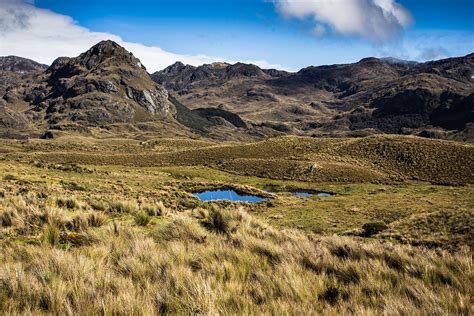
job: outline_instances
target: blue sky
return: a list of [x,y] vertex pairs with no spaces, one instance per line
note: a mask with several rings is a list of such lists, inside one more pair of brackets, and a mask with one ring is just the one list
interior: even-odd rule
[[[91,31],[119,36],[123,41],[157,47],[178,55],[203,55],[231,61],[258,61],[292,70],[311,65],[354,62],[368,56],[392,56],[405,59],[422,60],[464,55],[474,51],[474,0],[397,0],[395,4],[403,7],[403,14],[412,18],[411,22],[394,24],[388,20],[372,29],[367,29],[368,24],[358,32],[339,31],[346,26],[338,18],[341,12],[336,10],[320,12],[319,7],[309,6],[301,12],[301,8],[313,0],[297,0],[293,7],[283,4],[287,0],[202,0],[198,1],[182,0],[137,0],[133,1],[109,0],[96,1],[80,0],[36,0],[33,5],[39,9],[46,9],[58,14],[71,17],[74,23]],[[370,34],[382,27],[383,34],[373,38]],[[378,0],[350,0],[362,3]],[[395,0],[379,0],[389,2]],[[354,16],[349,12],[348,17]]]

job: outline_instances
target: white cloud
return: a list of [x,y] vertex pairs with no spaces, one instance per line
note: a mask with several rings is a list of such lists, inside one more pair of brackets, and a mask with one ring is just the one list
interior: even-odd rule
[[[108,33],[94,32],[77,24],[71,17],[35,7],[32,0],[0,0],[0,56],[13,55],[29,58],[42,63],[49,64],[56,58],[60,56],[75,57],[92,46],[102,40],[109,39],[117,42],[138,57],[147,68],[150,73],[162,69],[171,64],[178,61],[195,66],[220,61],[234,63],[235,61],[203,55],[185,55],[172,53],[155,46],[151,47],[136,43],[126,42],[116,35]],[[282,68],[282,65],[274,65],[264,61],[242,61],[255,64],[263,68]]]
[[[318,25],[324,24],[332,28],[338,33],[348,35],[355,35],[379,42],[384,41],[408,26],[413,23],[413,19],[409,11],[399,4],[394,0],[271,0],[282,15],[288,18],[304,19],[309,18],[314,19],[316,29],[322,30]],[[319,37],[321,32],[316,32]]]

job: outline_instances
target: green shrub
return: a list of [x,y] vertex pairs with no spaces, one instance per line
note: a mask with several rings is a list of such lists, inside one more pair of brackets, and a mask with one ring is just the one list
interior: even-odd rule
[[364,237],[370,237],[379,233],[388,228],[386,224],[382,222],[369,222],[371,223],[367,223],[362,226],[363,231],[362,233]]
[[151,219],[151,217],[145,212],[143,211],[136,213],[134,218],[136,224],[142,226],[146,226],[150,223]]

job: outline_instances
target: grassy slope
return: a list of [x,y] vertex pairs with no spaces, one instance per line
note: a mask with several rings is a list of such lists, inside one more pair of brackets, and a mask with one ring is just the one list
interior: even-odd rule
[[283,137],[250,144],[221,145],[199,148],[194,148],[176,146],[175,150],[157,153],[140,147],[141,152],[127,152],[126,148],[112,149],[112,152],[77,151],[73,150],[65,151],[52,148],[50,152],[44,153],[40,144],[36,144],[37,149],[9,155],[11,159],[26,159],[50,162],[90,164],[108,165],[106,164],[141,166],[194,165],[207,164],[219,169],[242,175],[251,175],[277,179],[290,179],[317,182],[390,182],[406,180],[419,180],[435,182],[443,182],[470,183],[474,182],[474,146],[461,143],[431,140],[402,136],[376,136],[359,139],[316,139],[296,137]]
[[[396,182],[397,176],[382,184],[357,181],[353,183],[303,181],[279,177],[280,165],[270,170],[274,179],[243,175],[251,170],[234,170],[230,173],[218,169],[237,155],[242,159],[253,159],[258,155],[268,162],[279,158],[306,162],[329,157],[332,163],[358,163],[390,175],[401,169],[410,170],[387,153],[402,152],[399,146],[428,146],[415,154],[417,161],[452,159],[442,153],[452,151],[459,163],[446,167],[454,172],[450,181],[458,182],[463,167],[473,162],[464,156],[472,151],[472,147],[448,142],[422,142],[414,145],[410,138],[395,138],[385,143],[388,163],[378,165],[377,149],[368,150],[374,138],[363,140],[316,140],[304,138],[284,138],[248,145],[230,144],[226,146],[204,141],[162,139],[143,142],[119,139],[62,138],[52,141],[0,142],[0,250],[4,259],[0,264],[0,310],[6,313],[22,312],[91,313],[105,312],[154,313],[168,311],[174,313],[302,313],[415,314],[420,312],[446,314],[469,314],[472,310],[469,300],[473,290],[472,255],[474,197],[472,184],[457,186],[438,185],[417,181]],[[269,186],[285,191],[293,188],[334,192],[336,196],[328,198],[299,198],[286,193],[276,194],[272,202],[254,205],[229,203],[200,203],[188,193],[199,188],[230,187],[246,192],[257,192]],[[389,225],[386,230],[370,238],[357,237],[364,223],[382,221]],[[73,161],[95,158],[100,165],[82,165],[60,164],[58,157]],[[126,157],[123,167],[110,157]],[[436,247],[432,250],[398,243]],[[422,157],[427,151],[440,157]],[[428,169],[422,173],[428,175],[435,171]]]
[[[3,238],[0,247],[3,259],[0,265],[0,309],[3,313],[112,314],[155,314],[162,313],[195,314],[275,313],[280,314],[344,313],[393,315],[425,313],[454,314],[468,314],[471,308],[469,300],[473,290],[472,256],[467,252],[449,253],[376,242],[365,242],[345,237],[316,238],[295,230],[277,230],[251,217],[243,209],[211,207],[177,213],[158,205],[138,205],[134,202],[100,204],[96,201],[66,198],[52,199],[27,193],[23,196],[7,196],[0,205],[6,209],[1,214]],[[158,216],[145,215],[146,221],[140,220],[144,211]]]

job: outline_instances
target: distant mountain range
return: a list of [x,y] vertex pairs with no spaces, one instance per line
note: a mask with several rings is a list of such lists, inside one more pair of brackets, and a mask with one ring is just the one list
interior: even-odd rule
[[412,134],[428,137],[474,142],[474,53],[463,57],[420,63],[392,59],[366,58],[354,64],[308,67],[294,73],[271,69],[262,69],[254,65],[240,63],[234,64],[216,63],[195,67],[178,62],[161,71],[149,75],[139,60],[113,41],[102,41],[76,58],[60,57],[49,67],[24,58],[12,56],[0,57],[0,136],[20,138],[29,137],[51,137],[70,132],[101,136],[114,135],[132,137],[178,136],[205,137],[246,141],[282,134],[292,134],[319,137],[362,136],[380,133]]
[[421,63],[391,59],[366,58],[354,64],[308,67],[296,73],[261,69],[254,65],[236,64],[213,64],[196,67],[177,63],[151,75],[153,79],[177,95],[178,100],[192,107],[205,105],[222,108],[234,112],[254,125],[272,128],[279,132],[319,136],[360,135],[384,133],[419,134],[438,138],[472,139],[474,126],[474,53],[464,57]]

